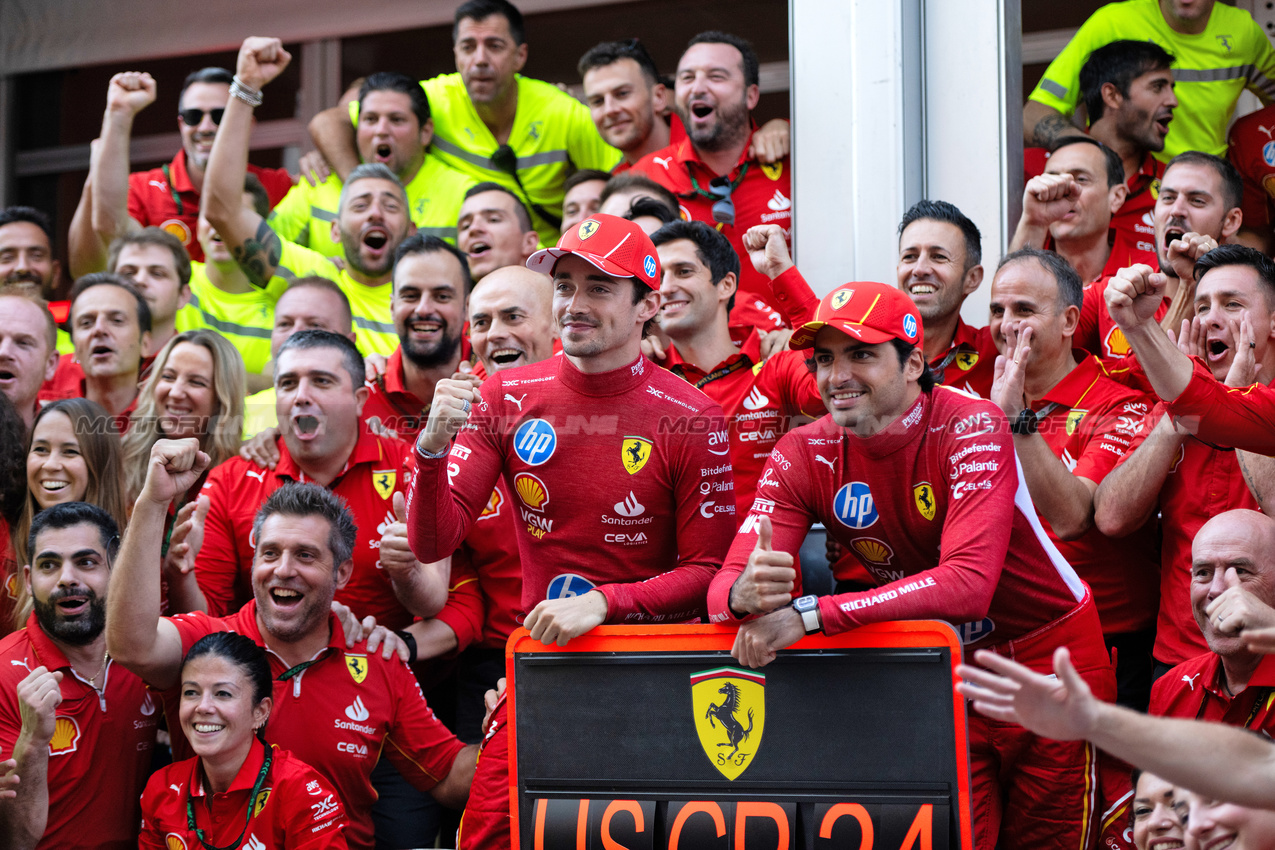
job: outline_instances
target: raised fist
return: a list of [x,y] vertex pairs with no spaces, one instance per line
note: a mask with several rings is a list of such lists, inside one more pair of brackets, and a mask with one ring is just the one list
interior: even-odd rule
[[107,107],[108,111],[125,113],[130,116],[135,115],[155,101],[157,94],[156,81],[146,72],[123,72],[114,75],[110,80],[108,87]]
[[283,72],[293,57],[284,49],[280,38],[250,36],[243,42],[237,58],[236,73],[242,84],[257,89],[261,89]]

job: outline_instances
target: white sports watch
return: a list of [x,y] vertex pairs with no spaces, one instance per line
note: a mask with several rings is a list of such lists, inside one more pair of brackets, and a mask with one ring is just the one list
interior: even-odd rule
[[806,635],[822,632],[822,628],[818,603],[818,597],[814,595],[806,595],[795,600],[792,604],[793,609],[801,616]]

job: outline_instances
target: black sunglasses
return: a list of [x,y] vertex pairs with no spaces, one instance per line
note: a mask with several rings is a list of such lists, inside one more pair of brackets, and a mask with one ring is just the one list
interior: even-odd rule
[[718,198],[713,204],[711,210],[712,217],[715,222],[731,226],[735,225],[735,210],[731,197],[733,187],[728,177],[717,177],[709,183],[709,192]]
[[179,111],[179,116],[184,123],[188,126],[195,127],[201,123],[205,114],[210,115],[214,125],[219,125],[224,114],[224,108],[216,108],[206,111],[195,108],[187,108]]

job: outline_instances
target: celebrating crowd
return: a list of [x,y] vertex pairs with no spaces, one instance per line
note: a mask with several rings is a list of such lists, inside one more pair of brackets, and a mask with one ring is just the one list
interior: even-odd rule
[[[420,81],[389,71],[369,75],[309,125],[316,149],[299,177],[248,163],[254,111],[292,59],[278,38],[246,37],[234,68],[195,70],[175,99],[183,148],[161,169],[129,173],[134,116],[163,98],[145,71],[113,76],[89,175],[68,234],[30,206],[0,209],[0,650],[0,846],[8,848],[511,848],[504,644],[520,625],[541,643],[564,645],[602,624],[719,623],[737,629],[732,656],[744,667],[767,666],[805,635],[898,619],[947,620],[963,642],[976,847],[1275,848],[1275,520],[1275,279],[1275,104],[1230,123],[1242,90],[1275,101],[1275,48],[1247,12],[1208,0],[1122,0],[1099,9],[1051,65],[1024,107],[1026,192],[1008,254],[984,265],[980,232],[954,198],[918,200],[899,221],[895,277],[807,282],[793,263],[790,124],[756,125],[759,61],[748,42],[721,30],[692,37],[669,80],[637,39],[597,44],[579,60],[584,100],[519,73],[529,57],[521,13],[506,0],[468,0],[455,11],[455,73]],[[832,594],[802,591],[823,566],[796,556],[817,525],[825,529]],[[69,302],[50,304],[62,239],[73,280]],[[962,303],[981,286],[991,295],[985,327],[962,320]]]

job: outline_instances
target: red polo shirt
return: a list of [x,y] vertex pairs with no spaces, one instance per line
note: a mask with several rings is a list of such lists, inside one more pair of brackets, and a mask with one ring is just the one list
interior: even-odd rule
[[[720,405],[726,417],[734,479],[735,522],[737,526],[753,502],[757,481],[774,446],[793,426],[795,416],[813,420],[827,414],[817,387],[801,352],[783,351],[762,362],[760,352],[760,338],[756,329],[731,328],[732,339],[738,348],[736,353],[706,372],[683,359],[674,346],[670,348],[663,366],[701,390]],[[715,501],[730,503],[730,494],[720,494]],[[705,500],[714,500],[713,494],[705,493]]]
[[[170,164],[147,171],[135,172],[129,175],[128,214],[142,226],[157,226],[171,233],[182,241],[193,261],[204,262],[202,248],[195,236],[200,204],[200,195],[190,178],[186,164],[185,149],[179,151]],[[260,179],[269,196],[270,208],[274,207],[287,193],[294,183],[286,169],[264,168],[249,164],[248,171]]]
[[1269,202],[1275,197],[1275,134],[1275,106],[1268,106],[1238,119],[1232,126],[1229,133],[1228,157],[1240,173],[1243,183],[1242,213],[1244,226],[1269,235],[1272,227]]
[[[1073,345],[1106,360],[1112,360],[1124,358],[1132,354],[1132,350],[1122,331],[1110,317],[1105,300],[1105,291],[1115,273],[1111,272],[1085,286],[1080,318],[1073,340]],[[1158,323],[1168,311],[1172,299],[1165,297],[1156,312],[1155,319]]]
[[375,381],[365,383],[370,392],[363,409],[362,419],[366,420],[374,416],[379,418],[382,425],[395,431],[401,439],[413,443],[427,419],[431,400],[421,400],[405,386],[401,347],[394,350],[387,361],[384,373]]
[[[1212,517],[1231,509],[1261,510],[1243,479],[1234,452],[1215,449],[1189,436],[1179,451],[1159,493],[1160,521],[1160,606],[1154,655],[1159,662],[1177,664],[1209,650],[1193,617],[1190,600],[1192,542],[1199,529]],[[1156,406],[1145,419],[1120,463],[1127,461],[1167,412],[1162,402]]]
[[205,786],[197,757],[169,765],[152,775],[142,798],[143,823],[138,843],[140,850],[200,849],[200,837],[188,826],[187,809],[188,800],[194,813],[196,828],[203,831],[203,840],[215,846],[234,846],[238,838],[243,848],[265,850],[347,850],[344,832],[347,820],[341,801],[329,782],[315,770],[286,751],[273,747],[270,768],[251,819],[248,814],[251,794],[264,762],[266,747],[254,738],[244,763],[224,793],[209,793]]
[[[1148,398],[1111,379],[1097,358],[1086,355],[1069,374],[1037,402],[1038,412],[1048,411],[1039,424],[1039,433],[1073,474],[1100,484],[1128,448],[1150,408]],[[1109,539],[1094,525],[1078,539],[1063,541],[1056,536],[1047,520],[1039,518],[1054,545],[1091,588],[1105,635],[1118,634],[1153,628],[1159,603],[1154,519],[1129,536]]]
[[[59,359],[54,376],[43,384],[37,396],[37,402],[41,407],[51,402],[69,398],[87,398],[86,376],[73,354],[62,354]],[[135,409],[140,395],[140,391],[124,411],[113,417],[114,425],[118,433],[123,434],[128,430],[131,414]],[[142,360],[142,371],[139,375],[139,387],[154,361],[154,357]]]
[[[274,703],[265,734],[268,742],[294,754],[332,783],[350,821],[345,835],[351,848],[372,848],[374,842],[370,810],[377,797],[369,776],[383,752],[405,778],[420,790],[428,791],[445,778],[463,745],[436,717],[423,698],[418,683],[407,666],[396,657],[386,662],[379,653],[367,653],[365,641],[347,649],[340,621],[329,616],[330,643],[312,658],[312,664],[287,680],[278,681],[289,665],[267,648],[272,675]],[[169,618],[181,636],[183,657],[198,639],[218,631],[235,631],[266,647],[257,624],[255,600],[229,617],[215,618],[199,612]]]
[[769,330],[786,326],[785,318],[775,304],[768,279],[754,269],[742,244],[743,235],[750,227],[762,224],[777,224],[789,233],[792,222],[791,166],[789,157],[768,166],[748,157],[751,133],[739,160],[727,175],[732,185],[731,199],[735,210],[735,224],[729,225],[715,223],[711,210],[717,199],[709,189],[710,182],[718,176],[699,157],[689,139],[684,138],[639,160],[632,168],[632,172],[645,174],[680,197],[683,217],[708,223],[727,237],[741,261],[740,284],[731,318],[731,324]]
[[[406,492],[411,472],[405,463],[411,455],[411,445],[401,440],[375,436],[361,422],[359,438],[343,471],[327,488],[347,501],[358,528],[353,573],[347,586],[337,591],[336,599],[351,608],[360,618],[372,613],[378,623],[392,629],[403,629],[415,619],[396,598],[390,579],[379,566],[380,528],[395,521],[392,502],[393,492]],[[196,561],[196,576],[212,614],[224,616],[252,598],[250,575],[255,547],[251,531],[256,513],[267,497],[287,481],[307,482],[308,478],[291,457],[285,442],[281,436],[275,440],[280,456],[274,471],[236,456],[212,470],[202,490],[212,501],[205,525],[205,540]]]
[[15,688],[38,666],[62,673],[61,702],[56,709],[57,724],[50,748],[47,776],[48,816],[46,828],[36,850],[71,847],[98,850],[131,850],[135,848],[139,813],[138,799],[149,775],[160,705],[137,676],[116,663],[108,661],[101,695],[75,672],[63,653],[45,634],[32,613],[25,627],[0,640],[0,759],[10,759],[23,725]]
[[1224,672],[1219,655],[1208,651],[1178,665],[1156,681],[1152,688],[1149,713],[1153,715],[1213,721],[1263,732],[1269,737],[1275,734],[1275,658],[1268,656],[1260,662],[1244,690],[1232,697],[1224,685]]

